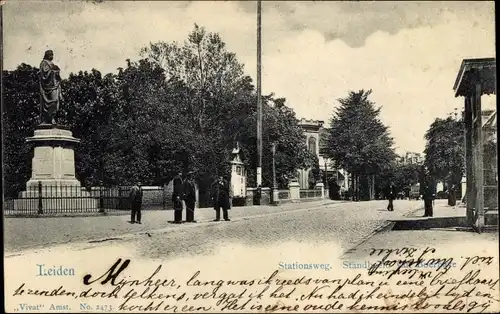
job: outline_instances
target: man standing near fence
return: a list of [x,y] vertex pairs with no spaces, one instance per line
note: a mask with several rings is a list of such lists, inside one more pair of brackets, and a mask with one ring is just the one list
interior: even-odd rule
[[230,221],[228,214],[228,210],[230,209],[230,200],[231,196],[230,187],[228,181],[221,176],[213,183],[212,188],[212,194],[214,206],[216,217],[214,221],[220,221],[220,209],[222,208],[223,213],[223,217],[225,221]]
[[143,193],[140,182],[137,183],[137,184],[132,187],[130,192],[131,210],[132,211],[131,216],[131,223],[136,223],[141,224],[141,212]]
[[187,178],[184,183],[183,199],[184,199],[186,206],[186,222],[197,223],[194,219],[194,215],[196,200],[196,187],[194,181],[194,173],[195,172],[191,171],[187,174]]
[[182,221],[182,212],[183,206],[182,202],[183,192],[183,185],[182,174],[180,171],[177,176],[174,177],[173,182],[173,188],[172,199],[174,211],[174,223],[181,223]]

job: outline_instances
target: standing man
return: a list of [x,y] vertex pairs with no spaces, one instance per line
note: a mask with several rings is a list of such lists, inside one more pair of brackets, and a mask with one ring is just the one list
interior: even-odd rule
[[435,186],[433,181],[431,177],[427,172],[425,175],[423,184],[421,185],[422,189],[421,193],[424,201],[424,217],[432,217],[433,215],[433,202],[435,198]]
[[393,183],[391,182],[388,189],[388,197],[389,203],[387,207],[387,210],[390,211],[394,211],[393,202],[396,196],[396,193],[395,188]]
[[174,211],[174,223],[181,223],[182,221],[182,215],[183,205],[182,201],[183,191],[183,186],[182,173],[180,172],[174,177],[173,182],[173,188],[172,199]]
[[131,223],[136,223],[141,224],[141,212],[143,193],[140,182],[137,183],[137,184],[132,187],[130,192],[131,210],[132,210],[131,215]]
[[191,171],[187,173],[187,178],[184,183],[183,192],[183,198],[185,202],[186,206],[186,222],[197,223],[194,219],[194,213],[196,201],[196,187],[194,181],[194,175],[193,171]]
[[220,221],[220,209],[222,208],[223,213],[223,217],[225,221],[230,221],[228,215],[228,211],[230,208],[230,189],[228,181],[221,176],[212,184],[212,192],[214,205],[214,209],[216,213],[216,217],[214,221]]
[[456,205],[456,187],[453,183],[450,188],[448,190],[448,205],[451,206],[455,207]]

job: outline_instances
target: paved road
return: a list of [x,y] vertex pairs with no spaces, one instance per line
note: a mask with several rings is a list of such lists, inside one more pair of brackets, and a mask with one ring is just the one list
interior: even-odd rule
[[219,239],[248,245],[275,244],[285,240],[289,241],[336,242],[344,249],[350,248],[371,234],[388,220],[399,217],[421,206],[421,202],[411,201],[399,201],[395,202],[396,210],[392,212],[385,211],[386,201],[377,201],[353,203],[338,203],[330,202],[291,204],[286,207],[257,207],[232,210],[232,222],[212,222],[213,211],[208,209],[200,210],[197,215],[199,223],[176,225],[167,223],[170,217],[166,217],[166,212],[152,212],[145,214],[144,225],[132,225],[128,223],[128,217],[119,216],[107,217],[91,217],[27,219],[14,218],[5,220],[5,251],[16,252],[27,249],[46,247],[69,242],[79,242],[103,239],[120,242],[126,241],[138,248],[138,252],[145,257],[155,258],[164,257],[164,251],[173,256],[208,253],[217,248]]
[[246,247],[274,246],[286,242],[319,243],[336,243],[342,251],[349,249],[374,232],[378,228],[385,224],[387,220],[399,217],[420,207],[420,202],[402,201],[397,202],[398,211],[388,212],[385,208],[387,204],[383,201],[374,201],[372,202],[346,203],[324,208],[319,208],[307,210],[298,210],[255,217],[251,219],[239,219],[226,223],[220,223],[211,222],[202,227],[191,228],[167,229],[151,234],[145,234],[133,239],[127,239],[141,257],[154,259],[204,254],[213,254],[219,249],[221,242],[242,244]]
[[[179,225],[168,224],[173,218],[173,211],[153,210],[143,210],[143,224],[129,224],[130,215],[93,216],[87,217],[82,216],[68,217],[47,217],[39,218],[35,217],[23,218],[9,217],[4,219],[4,250],[8,252],[51,246],[59,244],[114,237],[136,232],[147,231],[168,227],[178,228]],[[321,206],[337,206],[343,202],[326,200],[303,203],[288,204],[280,206],[250,206],[233,208],[230,213],[231,218],[252,217],[258,215],[288,211]],[[196,209],[195,218],[201,223],[214,219],[214,210],[206,208]]]

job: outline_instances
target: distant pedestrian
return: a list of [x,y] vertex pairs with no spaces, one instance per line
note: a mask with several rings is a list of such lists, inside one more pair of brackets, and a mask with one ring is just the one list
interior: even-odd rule
[[182,201],[183,195],[183,186],[182,173],[180,172],[174,177],[173,182],[173,188],[172,199],[174,210],[174,223],[181,223],[182,221],[183,199]]
[[456,186],[453,184],[448,190],[447,192],[448,196],[448,205],[451,206],[455,207],[456,205]]
[[129,194],[131,205],[131,223],[136,223],[141,224],[141,212],[143,193],[142,187],[140,182],[139,182],[131,188],[130,195]]
[[436,195],[435,190],[435,185],[432,179],[429,175],[426,175],[426,176],[422,185],[421,184],[422,189],[421,193],[424,201],[424,217],[432,217],[433,215],[433,203]]
[[388,211],[394,211],[394,207],[393,202],[394,201],[396,197],[396,193],[394,184],[392,183],[390,183],[387,193],[389,202],[387,208]]
[[194,215],[196,200],[196,188],[194,180],[194,172],[190,171],[188,174],[183,186],[183,198],[186,205],[186,222],[197,223],[194,219]]
[[216,216],[215,221],[220,221],[220,211],[222,208],[223,216],[224,221],[230,221],[228,211],[230,208],[230,196],[231,198],[230,187],[228,181],[221,176],[212,184],[212,191],[213,203]]

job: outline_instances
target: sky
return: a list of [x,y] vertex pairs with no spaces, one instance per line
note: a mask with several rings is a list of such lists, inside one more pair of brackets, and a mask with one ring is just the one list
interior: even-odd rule
[[[454,97],[453,85],[463,59],[495,57],[495,45],[494,2],[450,2],[446,1],[412,2],[280,2],[262,1],[262,92],[287,99],[287,105],[294,109],[298,118],[323,120],[327,125],[338,103],[337,99],[346,97],[349,91],[372,89],[371,100],[381,107],[381,120],[390,128],[397,152],[422,152],[425,146],[424,135],[430,124],[438,117],[445,117],[456,108],[462,111],[464,100]],[[53,1],[3,0],[4,52],[4,69],[14,69],[22,62],[38,67],[46,49],[54,50],[55,60],[65,76],[74,71],[96,69],[104,73],[117,73],[117,68],[126,66],[126,59],[139,60],[139,50],[151,42],[164,41],[183,42],[196,23],[211,32],[219,33],[230,51],[236,53],[238,60],[245,65],[245,73],[256,80],[256,2],[164,1],[105,1],[97,4],[92,1]],[[495,108],[496,96],[483,96],[483,107]]]

